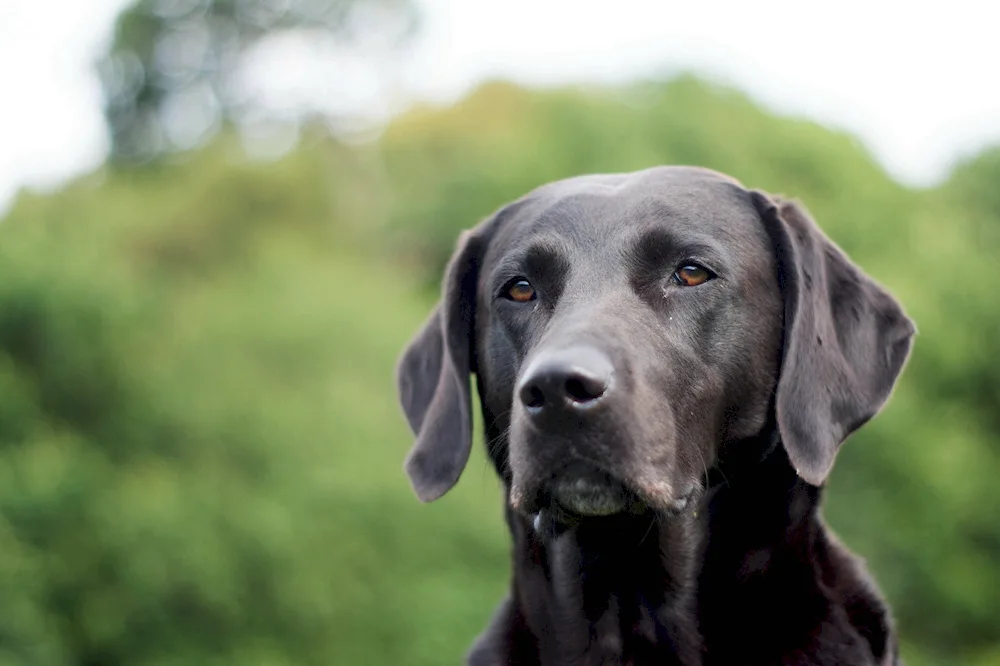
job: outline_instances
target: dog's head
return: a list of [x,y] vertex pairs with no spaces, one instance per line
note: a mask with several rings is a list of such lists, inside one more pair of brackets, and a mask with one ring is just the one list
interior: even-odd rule
[[720,174],[697,168],[663,167],[625,175],[577,177],[547,185],[507,206],[462,236],[445,275],[442,301],[405,352],[397,373],[402,404],[417,439],[406,466],[419,498],[433,501],[456,483],[468,458],[473,434],[469,374],[476,374],[492,455],[506,481],[513,507],[528,514],[548,506],[572,516],[606,515],[634,509],[677,510],[698,490],[723,445],[754,437],[774,423],[790,460],[803,480],[818,486],[826,479],[841,442],[882,408],[905,362],[915,329],[896,301],[829,241],[800,206],[755,192]]

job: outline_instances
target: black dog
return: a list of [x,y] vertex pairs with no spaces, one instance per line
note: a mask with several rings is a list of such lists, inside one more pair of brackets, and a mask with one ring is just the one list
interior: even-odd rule
[[506,487],[506,516],[513,538],[514,574],[511,591],[469,656],[470,665],[888,665],[901,663],[887,608],[858,560],[836,541],[819,517],[820,490],[842,441],[877,413],[888,397],[908,355],[915,328],[894,299],[845,257],[798,205],[746,189],[730,178],[698,168],[663,167],[630,174],[579,177],[549,184],[514,202],[463,235],[447,270],[441,303],[401,359],[398,377],[401,401],[417,439],[406,466],[419,498],[432,501],[454,486],[469,456],[473,433],[469,373],[476,374],[490,456]]

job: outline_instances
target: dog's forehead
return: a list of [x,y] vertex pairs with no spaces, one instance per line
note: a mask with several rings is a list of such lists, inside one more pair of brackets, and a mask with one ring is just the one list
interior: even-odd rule
[[662,229],[690,239],[710,237],[723,242],[729,241],[738,246],[762,238],[763,232],[748,191],[737,181],[714,171],[691,167],[659,167],[633,173],[580,176],[544,185],[520,200],[500,226],[490,253],[493,257],[531,242],[538,238],[557,238],[577,245],[613,245],[627,242],[641,232]]

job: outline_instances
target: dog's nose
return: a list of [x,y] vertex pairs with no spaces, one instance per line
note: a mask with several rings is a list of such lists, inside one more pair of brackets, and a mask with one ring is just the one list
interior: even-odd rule
[[567,409],[581,409],[591,406],[606,394],[611,384],[613,369],[610,359],[597,349],[586,345],[544,353],[536,357],[526,369],[518,386],[518,396],[528,412],[533,415]]

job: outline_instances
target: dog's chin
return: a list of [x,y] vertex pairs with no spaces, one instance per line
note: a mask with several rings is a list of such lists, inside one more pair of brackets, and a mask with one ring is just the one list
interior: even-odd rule
[[683,513],[700,494],[700,486],[692,483],[684,494],[676,496],[669,492],[654,494],[643,490],[658,490],[658,487],[640,483],[638,479],[634,484],[624,481],[594,466],[582,463],[572,463],[543,482],[530,483],[526,487],[515,482],[511,490],[511,501],[514,509],[529,517],[535,516],[544,511],[559,523],[576,524],[586,520],[623,515],[637,515],[653,513],[665,518]]
[[561,476],[552,482],[549,491],[552,501],[561,511],[580,517],[599,517],[608,516],[623,512],[629,508],[630,502],[629,494],[621,483],[604,473],[596,471],[585,475]]
[[594,466],[583,463],[571,463],[544,481],[528,484],[528,488],[515,482],[510,498],[515,509],[528,516],[544,511],[559,522],[571,524],[587,519],[608,517],[617,515],[642,513],[647,508],[626,484],[612,475]]

